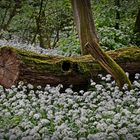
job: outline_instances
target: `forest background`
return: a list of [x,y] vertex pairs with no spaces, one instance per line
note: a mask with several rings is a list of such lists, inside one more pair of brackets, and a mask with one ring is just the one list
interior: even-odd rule
[[[11,40],[15,40],[19,42],[36,45],[38,45],[43,48],[58,48],[61,50],[62,54],[67,52],[69,56],[75,54],[80,54],[80,45],[77,33],[75,28],[72,11],[71,4],[68,0],[17,0],[1,0],[0,11],[0,39]],[[133,45],[140,46],[140,36],[139,38],[140,30],[140,0],[95,0],[91,2],[92,6],[92,10],[95,22],[96,27],[100,42],[100,45],[103,49],[108,50],[116,49],[122,47],[127,47]]]

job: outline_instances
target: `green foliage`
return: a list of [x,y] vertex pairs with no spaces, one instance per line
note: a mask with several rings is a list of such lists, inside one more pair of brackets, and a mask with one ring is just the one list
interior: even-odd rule
[[22,119],[22,116],[7,116],[5,117],[0,117],[0,129],[3,129],[8,128],[6,129],[10,128],[9,129],[19,124]]
[[[29,43],[35,43],[40,44],[41,40],[45,44],[44,46],[53,48],[58,47],[62,53],[67,52],[67,55],[72,55],[76,53],[80,54],[80,47],[77,35],[73,30],[75,28],[74,24],[72,11],[71,4],[69,0],[46,0],[48,1],[43,0],[41,13],[40,14],[41,1],[35,0],[30,1],[26,0],[22,1],[16,8],[15,13],[13,12],[17,2],[13,0],[10,1],[6,0],[2,0],[0,7],[0,38],[4,38],[8,40],[17,37],[16,39]],[[94,17],[95,22],[100,41],[100,45],[107,50],[114,49],[130,45],[131,44],[136,44],[139,35],[135,35],[133,32],[139,4],[139,0],[120,0],[120,6],[115,5],[115,0],[96,0],[91,2],[92,6],[92,10]],[[120,19],[116,19],[116,12],[119,12],[120,16]],[[114,28],[117,22],[119,25],[119,29]],[[6,25],[8,27],[5,29]]]
[[[69,4],[68,0],[59,1],[55,0],[43,1],[42,13],[43,11],[44,15],[40,18],[42,19],[38,19],[40,8],[40,1],[30,1],[24,0],[26,1],[22,1],[22,5],[20,9],[15,15],[12,19],[9,26],[8,27],[8,33],[15,35],[22,39],[27,41],[30,43],[38,43],[38,31],[37,22],[40,22],[40,27],[42,31],[43,37],[44,38],[51,40],[52,42],[51,41],[52,46],[54,45],[53,42],[55,41],[56,37],[56,33],[59,32],[59,34],[64,33],[68,34],[68,33],[71,29],[69,28],[67,28],[73,24],[72,16],[72,12],[70,2]],[[7,2],[6,4],[5,1],[2,1],[3,6],[0,6],[0,19],[4,18],[4,22],[2,23],[2,19],[1,21],[0,25],[0,30],[2,30],[4,25],[7,23],[9,16],[10,13],[9,12],[13,9],[14,3],[15,5],[14,1],[11,1],[11,6],[10,4],[8,8]],[[7,36],[7,32],[3,32],[3,34],[1,33],[3,37]],[[34,42],[32,42],[34,37],[35,36],[36,36]],[[62,36],[58,35],[58,39],[57,40]],[[7,13],[5,16],[5,11],[7,11]],[[42,21],[43,19],[43,23]]]
[[71,31],[69,36],[67,38],[66,36],[60,39],[58,43],[58,46],[60,47],[58,47],[60,51],[60,53],[64,55],[65,53],[66,56],[77,55],[75,54],[80,54],[80,43],[78,39],[78,37],[76,33],[77,32],[73,32]]
[[131,38],[131,34],[128,34],[122,31],[123,30],[118,30],[113,27],[100,27],[102,28],[98,28],[98,31],[100,40],[100,44],[104,49],[109,50],[115,49],[128,46],[130,44]]
[[[132,38],[134,38],[134,33],[133,33],[135,21],[136,19],[138,7],[138,0],[133,0],[135,1],[127,0],[129,1],[123,0],[125,1],[120,0],[120,7],[117,7],[114,0],[102,0],[100,1],[95,1],[92,3],[93,13],[95,18],[95,22],[100,41],[100,44],[103,48],[108,50],[123,47],[129,46],[131,44],[135,44],[136,40]],[[116,19],[116,11],[118,11],[120,15],[120,20]],[[119,29],[115,29],[115,24],[118,23],[119,23]]]
[[136,46],[137,44],[139,48],[140,46],[140,33],[135,33],[132,38],[132,40],[135,44],[136,41]]

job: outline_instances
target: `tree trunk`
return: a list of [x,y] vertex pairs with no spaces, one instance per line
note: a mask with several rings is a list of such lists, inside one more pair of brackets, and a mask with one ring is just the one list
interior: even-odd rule
[[120,15],[120,0],[115,0],[116,12],[116,16],[115,29],[119,29]]
[[93,39],[97,42],[98,42],[98,38],[95,30],[95,25],[92,17],[91,10],[91,5],[89,0],[71,0],[74,16],[75,21],[76,25],[76,29],[77,29],[81,45],[81,51],[83,55],[88,54],[88,52],[85,46],[85,45],[88,41],[89,40]]
[[[35,18],[36,20],[36,31],[32,41],[31,44],[35,43],[35,41],[38,34],[38,38],[39,42],[41,48],[51,48],[51,44],[50,35],[46,28],[45,29],[46,22],[45,7],[43,6],[44,4],[44,0],[41,0],[40,5],[40,9],[38,15],[39,16]],[[46,2],[47,4],[47,1]],[[45,5],[46,7],[46,4]]]
[[139,7],[138,15],[137,15],[134,29],[135,38],[135,42],[139,47],[140,45],[140,9]]
[[[17,84],[19,81],[23,81],[26,83],[30,83],[36,86],[37,85],[46,86],[44,85],[49,84],[54,86],[59,84],[63,84],[66,88],[67,87],[72,84],[75,88],[81,87],[83,88],[87,86],[91,78],[95,81],[96,81],[98,76],[97,75],[101,73],[106,74],[106,72],[98,63],[98,62],[89,55],[82,56],[76,57],[62,57],[45,55],[41,55],[31,52],[25,51],[10,47],[1,47],[0,50],[0,84],[7,88],[11,87],[13,84]],[[111,51],[107,53],[116,60],[115,61],[126,71],[130,73],[130,75],[134,75],[136,73],[140,73],[140,49],[138,48],[128,48],[124,49],[120,49],[115,51]]]
[[8,11],[11,4],[10,2],[9,4],[5,9],[4,16],[2,18],[0,27],[0,31],[3,29],[4,23],[7,16]]
[[14,7],[13,7],[11,12],[10,13],[8,20],[6,24],[4,24],[3,29],[6,30],[7,30],[11,22],[15,15],[16,16],[18,12],[18,11],[21,7],[21,0],[14,0],[15,4]]
[[136,18],[135,27],[134,32],[136,33],[140,33],[140,7],[138,13],[138,14]]
[[128,87],[131,88],[131,83],[130,81],[123,70],[122,69],[116,62],[101,49],[98,43],[98,39],[95,31],[95,27],[93,19],[92,20],[91,7],[90,0],[71,0],[72,5],[75,19],[76,25],[80,39],[81,44],[82,48],[83,54],[90,53],[100,64],[102,66],[110,73],[117,83],[121,90],[124,84],[128,84]]

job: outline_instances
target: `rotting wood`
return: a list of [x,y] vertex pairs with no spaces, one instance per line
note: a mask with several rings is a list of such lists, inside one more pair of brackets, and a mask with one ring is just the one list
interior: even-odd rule
[[[72,84],[76,87],[83,87],[87,85],[91,78],[96,81],[97,77],[98,74],[102,73],[106,74],[106,71],[99,65],[97,61],[93,59],[93,57],[89,55],[74,57],[65,57],[55,56],[45,55],[41,55],[31,52],[10,47],[1,47],[0,50],[0,84],[7,88],[11,87],[13,84],[17,84],[19,81],[23,81],[26,83],[30,83],[36,86],[37,85],[46,86],[44,85],[49,84],[55,86],[59,84],[63,84],[66,87]],[[124,71],[129,72],[130,76],[132,76],[136,73],[140,73],[140,49],[138,48],[131,47],[129,48],[120,49],[113,51],[106,52],[123,68]]]

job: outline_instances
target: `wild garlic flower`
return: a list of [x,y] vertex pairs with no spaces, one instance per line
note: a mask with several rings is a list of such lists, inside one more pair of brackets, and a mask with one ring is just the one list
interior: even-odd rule
[[115,133],[117,132],[111,132],[110,134],[109,132],[109,137],[107,138],[118,140],[120,140],[119,136],[117,136],[119,135]]
[[139,80],[138,79],[140,78],[140,74],[138,73],[135,74],[135,79]]
[[136,81],[133,82],[133,83],[135,87],[140,88],[140,83]]
[[121,128],[118,132],[119,135],[124,134],[122,135],[126,135],[128,133],[128,129],[125,127],[123,128]]
[[10,136],[9,140],[17,140],[17,136],[13,134],[13,135]]
[[138,140],[136,137],[129,133],[127,134],[126,135],[126,139],[129,140]]
[[104,140],[108,137],[105,136],[107,135],[103,133],[98,133],[96,134],[89,134],[87,137],[88,140]]
[[39,120],[41,116],[40,114],[34,114],[33,117],[34,119]]
[[33,136],[25,136],[27,137],[22,137],[22,139],[20,140],[34,140]]
[[31,90],[35,87],[31,84],[27,84],[27,88]]
[[115,132],[115,127],[117,127],[113,124],[110,124],[106,129],[107,134],[108,133],[113,132]]
[[68,94],[73,94],[73,90],[70,88],[68,88],[64,91]]

